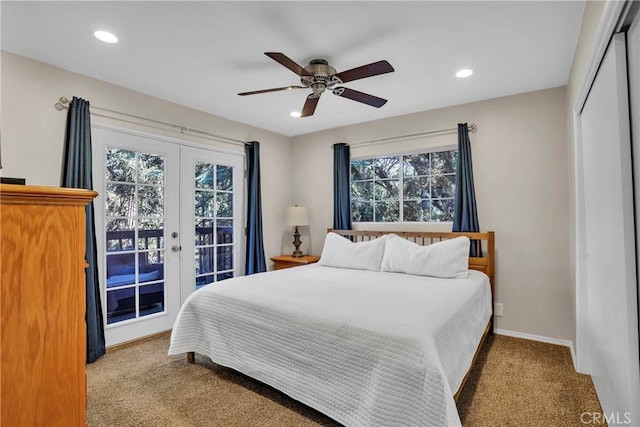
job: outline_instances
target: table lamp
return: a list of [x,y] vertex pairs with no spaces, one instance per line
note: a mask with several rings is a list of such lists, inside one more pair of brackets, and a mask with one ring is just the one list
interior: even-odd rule
[[308,225],[308,219],[307,208],[299,206],[295,206],[289,207],[286,208],[285,219],[286,225],[295,226],[294,235],[294,239],[293,244],[295,249],[292,255],[294,257],[300,257],[304,255],[299,248],[301,244],[300,236],[298,226]]

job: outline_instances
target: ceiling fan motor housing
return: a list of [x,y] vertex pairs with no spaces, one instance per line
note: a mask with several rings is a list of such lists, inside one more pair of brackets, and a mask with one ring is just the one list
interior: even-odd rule
[[301,83],[306,87],[311,87],[316,95],[322,94],[327,88],[331,90],[335,85],[341,83],[338,78],[333,78],[336,73],[335,68],[330,66],[326,60],[320,59],[314,59],[304,69],[312,75],[310,76],[301,75]]

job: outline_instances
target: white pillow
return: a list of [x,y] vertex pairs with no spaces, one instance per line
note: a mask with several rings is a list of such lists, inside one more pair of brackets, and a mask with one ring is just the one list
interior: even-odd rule
[[331,267],[380,271],[380,267],[384,251],[386,235],[369,241],[355,243],[335,233],[331,232],[326,235],[325,241],[320,260],[319,259],[318,264]]
[[463,236],[439,242],[426,246],[422,246],[391,233],[387,239],[381,267],[382,271],[407,273],[406,274],[429,276],[441,278],[468,278],[468,261],[470,246],[469,237]]

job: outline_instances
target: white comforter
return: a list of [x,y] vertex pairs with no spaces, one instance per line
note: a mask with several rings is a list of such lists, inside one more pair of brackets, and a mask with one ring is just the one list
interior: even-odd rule
[[169,355],[193,351],[207,356],[217,363],[234,369],[272,386],[348,426],[460,426],[460,421],[453,397],[469,367],[491,313],[491,299],[488,278],[482,272],[470,271],[469,279],[440,279],[402,274],[344,269],[311,265],[237,278],[205,287],[191,295],[183,305],[173,329]]

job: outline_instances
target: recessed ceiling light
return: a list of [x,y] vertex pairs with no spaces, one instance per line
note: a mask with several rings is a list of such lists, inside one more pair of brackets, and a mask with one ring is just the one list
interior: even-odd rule
[[100,40],[107,43],[116,43],[118,42],[118,38],[113,34],[109,32],[105,31],[94,31],[94,36]]
[[470,69],[463,69],[456,72],[456,77],[461,78],[465,78],[471,76],[473,73],[474,72]]
[[297,117],[295,118],[301,117],[301,112],[296,111],[292,111],[290,114],[291,117]]

